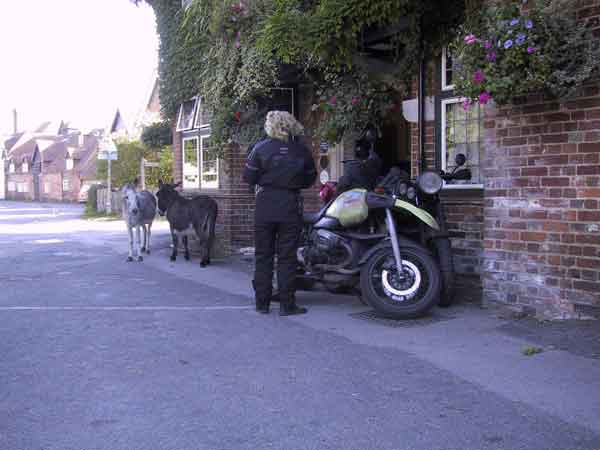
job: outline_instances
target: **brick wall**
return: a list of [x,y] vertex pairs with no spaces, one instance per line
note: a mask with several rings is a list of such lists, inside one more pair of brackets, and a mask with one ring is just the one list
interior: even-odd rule
[[[600,304],[600,84],[590,83],[573,98],[561,103],[541,96],[532,96],[513,106],[489,111],[486,121],[486,176],[484,218],[484,262],[483,271],[484,297],[486,301],[515,305],[527,312],[541,317],[558,318],[577,317],[583,314],[598,314]],[[600,38],[600,0],[576,1],[579,18],[595,29],[594,35]]]
[[[42,201],[63,201],[62,190],[62,173],[46,173],[40,175],[40,197]],[[46,184],[49,189],[49,192],[45,192],[45,188]]]

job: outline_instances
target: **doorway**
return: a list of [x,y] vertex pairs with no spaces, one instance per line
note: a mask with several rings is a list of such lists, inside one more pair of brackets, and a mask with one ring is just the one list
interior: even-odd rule
[[394,113],[390,120],[386,120],[381,126],[381,135],[377,140],[375,146],[375,150],[382,160],[382,175],[387,174],[392,167],[398,167],[409,174],[411,173],[410,142],[410,129],[409,125],[401,113]]

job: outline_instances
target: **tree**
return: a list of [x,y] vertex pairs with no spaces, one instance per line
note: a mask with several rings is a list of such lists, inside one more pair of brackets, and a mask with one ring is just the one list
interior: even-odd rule
[[[139,171],[141,158],[146,156],[150,151],[139,142],[135,141],[133,142],[117,142],[118,156],[118,161],[111,161],[111,173],[112,185],[117,188],[123,187],[126,183],[133,182],[138,175],[139,177]],[[98,161],[98,174],[101,179],[107,179],[107,161]]]
[[141,142],[147,147],[153,149],[160,149],[171,145],[173,137],[172,138],[171,124],[167,121],[160,122],[157,122],[145,127],[144,128],[141,135]]

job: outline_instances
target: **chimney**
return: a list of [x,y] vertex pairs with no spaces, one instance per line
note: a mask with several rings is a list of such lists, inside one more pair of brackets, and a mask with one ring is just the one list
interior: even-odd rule
[[13,130],[14,134],[17,134],[18,130],[17,116],[17,112],[16,108],[14,109],[13,110]]

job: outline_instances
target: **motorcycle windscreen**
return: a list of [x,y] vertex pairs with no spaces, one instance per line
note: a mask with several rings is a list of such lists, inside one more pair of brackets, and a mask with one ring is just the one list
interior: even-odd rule
[[395,202],[395,207],[399,209],[403,209],[408,211],[417,217],[426,224],[432,228],[438,231],[440,230],[439,225],[434,217],[430,215],[427,211],[421,209],[414,205],[405,201],[396,199]]
[[367,219],[369,211],[366,200],[367,195],[367,191],[363,189],[353,189],[343,193],[337,197],[327,210],[326,216],[337,219],[343,227],[350,227],[358,225]]

